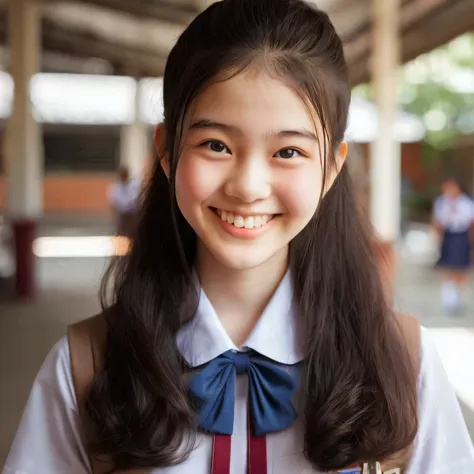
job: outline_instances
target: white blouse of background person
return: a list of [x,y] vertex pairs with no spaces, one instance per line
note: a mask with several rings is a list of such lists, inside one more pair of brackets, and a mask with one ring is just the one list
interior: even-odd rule
[[111,185],[108,191],[108,197],[111,204],[118,213],[122,213],[133,212],[136,208],[137,202],[140,192],[140,181],[137,179],[130,179],[127,183],[118,182]]
[[[85,448],[80,435],[79,418],[71,376],[68,345],[65,337],[51,350],[36,379],[3,474],[90,474],[91,470]],[[474,451],[456,396],[444,370],[434,344],[427,330],[421,329],[421,367],[419,377],[419,428],[411,464],[406,474],[474,474]],[[297,320],[291,304],[293,288],[288,274],[280,285],[251,335],[241,349],[252,348],[279,363],[294,364],[302,360],[302,355],[297,342]],[[178,346],[186,361],[196,368],[228,350],[237,349],[228,336],[206,295],[202,290],[196,317],[178,335]],[[267,436],[268,474],[306,474],[315,473],[303,455],[303,423],[300,419],[287,429]],[[246,436],[248,379],[243,375],[237,379],[234,430],[232,438],[231,474],[246,474]],[[210,474],[211,466],[212,436],[199,434],[197,446],[188,460],[179,465],[149,471],[156,474]]]
[[456,198],[450,198],[445,196],[441,196],[436,199],[434,206],[434,219],[446,230],[452,232],[466,232],[474,222],[474,201],[469,198],[468,196],[464,194]]

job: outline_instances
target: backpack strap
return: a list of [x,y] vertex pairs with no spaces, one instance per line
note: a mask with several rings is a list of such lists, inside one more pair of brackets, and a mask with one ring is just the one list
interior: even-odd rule
[[[398,328],[400,336],[405,343],[412,362],[412,366],[417,380],[420,369],[420,361],[421,363],[420,351],[421,341],[420,336],[421,330],[419,321],[414,316],[403,314],[397,314],[395,317],[395,322]],[[387,459],[381,462],[381,473],[391,473],[402,474],[406,471],[411,459],[413,451],[413,443],[411,445]]]
[[[100,314],[69,326],[67,332],[70,353],[71,371],[75,392],[77,404],[82,424],[83,438],[86,450],[89,450],[90,441],[94,435],[94,428],[85,409],[85,401],[95,375],[101,368],[106,345],[107,333],[107,322],[104,314]],[[109,457],[105,456],[98,457],[89,455],[92,470],[92,474],[106,474],[110,473],[119,474],[144,474],[148,471],[142,469],[119,471],[113,470],[113,462]]]
[[93,378],[100,368],[102,364],[103,351],[105,350],[106,338],[106,321],[103,313],[79,322],[69,326],[67,332],[70,353],[71,365],[71,369],[79,410],[83,410],[84,401],[92,383]]
[[421,327],[418,319],[413,316],[405,314],[396,314],[396,321],[400,330],[401,335],[406,343],[407,348],[413,364],[413,367],[417,376],[418,376],[420,369],[420,364],[421,360],[420,356],[421,338]]

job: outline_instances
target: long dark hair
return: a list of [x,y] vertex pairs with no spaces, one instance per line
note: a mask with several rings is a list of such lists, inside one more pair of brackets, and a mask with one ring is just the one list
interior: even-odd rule
[[[102,302],[108,323],[108,337],[103,370],[95,378],[85,406],[97,430],[91,451],[111,455],[117,468],[167,466],[184,460],[194,446],[194,435],[197,429],[195,412],[183,381],[185,368],[175,342],[178,330],[193,317],[198,302],[191,272],[195,261],[196,236],[178,209],[175,194],[175,175],[187,113],[198,94],[214,80],[222,80],[249,68],[261,68],[278,75],[303,96],[316,111],[322,123],[327,147],[325,170],[334,165],[335,151],[343,139],[350,100],[350,87],[341,41],[327,15],[301,0],[225,0],[214,4],[196,18],[178,40],[169,57],[164,76],[165,149],[160,151],[170,160],[171,172],[169,181],[157,162],[144,199],[139,226],[128,256],[114,260],[103,282]],[[302,386],[302,415],[305,421],[305,454],[315,468],[323,470],[338,469],[362,460],[386,457],[408,446],[417,432],[416,376],[386,300],[372,247],[373,239],[366,221],[358,209],[347,170],[344,166],[310,223],[290,244],[290,259],[294,277],[294,293],[305,338],[302,343],[305,353]]]

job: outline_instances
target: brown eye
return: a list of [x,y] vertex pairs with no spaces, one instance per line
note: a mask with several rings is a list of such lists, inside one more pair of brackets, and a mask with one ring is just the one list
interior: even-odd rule
[[275,156],[279,158],[286,159],[290,159],[300,155],[300,154],[297,149],[287,148],[287,149],[279,150],[281,151],[277,152]]
[[228,153],[229,151],[225,144],[219,141],[213,140],[212,141],[208,141],[202,144],[211,150],[212,151],[218,153]]

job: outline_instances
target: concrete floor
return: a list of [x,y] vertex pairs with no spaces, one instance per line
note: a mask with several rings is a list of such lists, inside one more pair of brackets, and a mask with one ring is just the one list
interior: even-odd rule
[[[64,259],[47,258],[38,260],[38,269],[41,292],[37,300],[28,302],[0,301],[0,420],[0,466],[2,466],[35,375],[49,349],[65,332],[66,326],[72,322],[92,315],[98,308],[96,293],[101,274],[107,262],[101,258]],[[467,308],[463,317],[447,317],[440,309],[438,301],[439,275],[428,264],[414,264],[410,258],[405,256],[401,265],[397,288],[397,306],[402,310],[417,315],[425,326],[432,329],[444,363],[459,395],[469,428],[474,436],[474,386],[465,384],[472,378],[474,359],[474,287],[472,282],[467,294]]]

